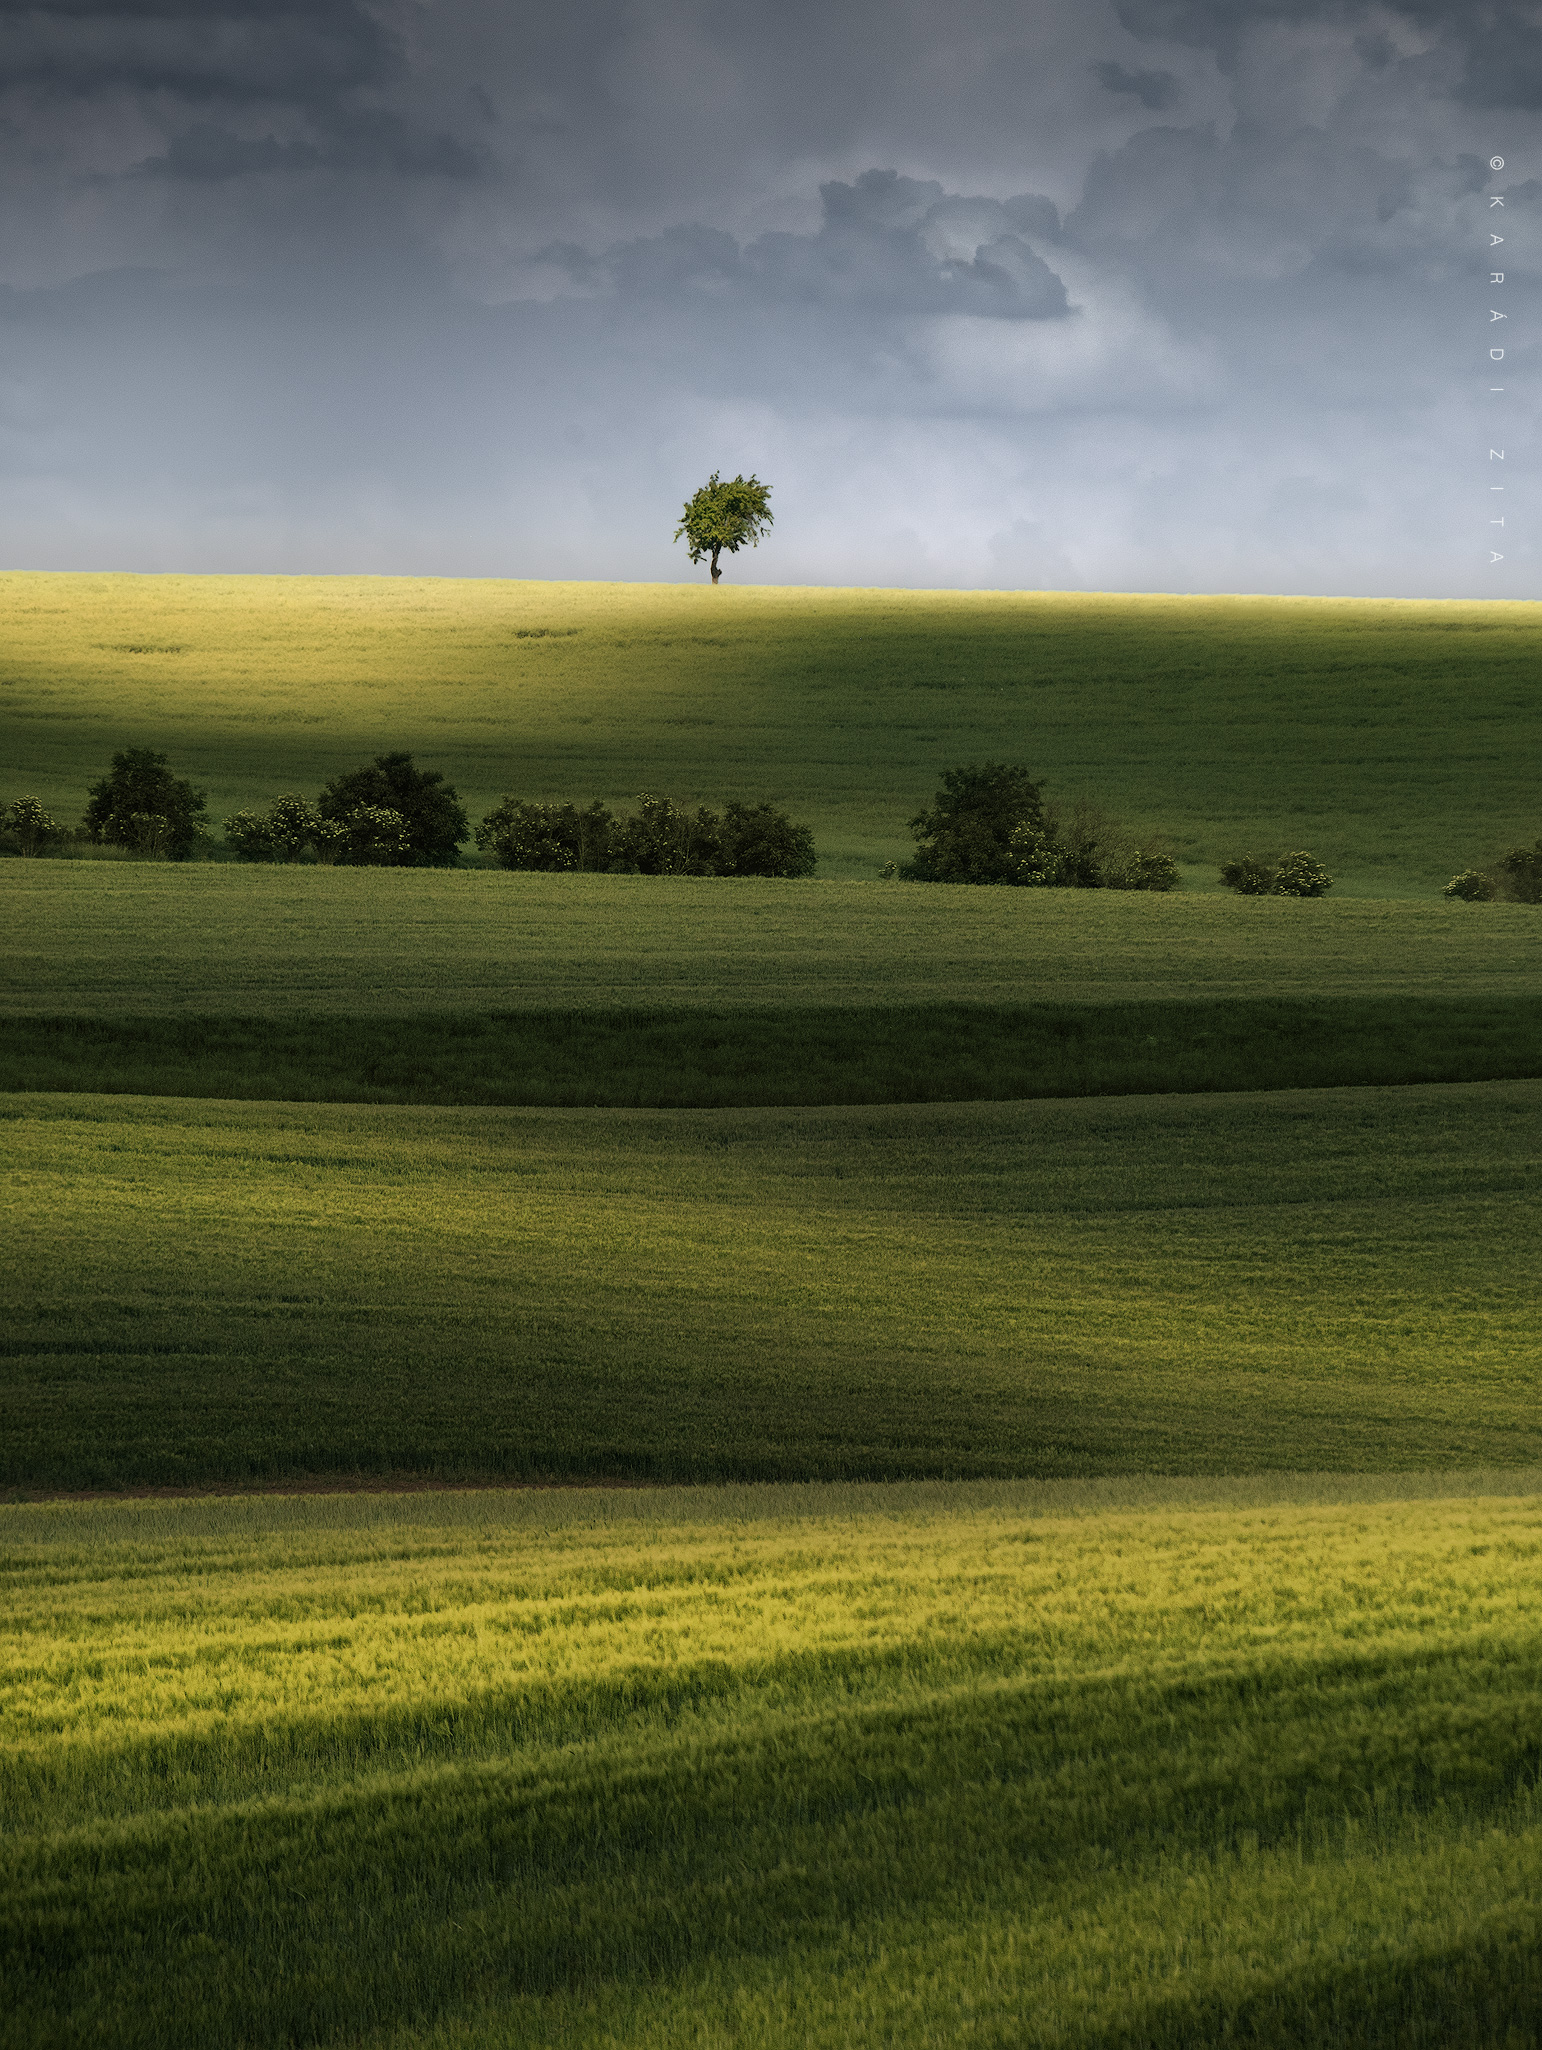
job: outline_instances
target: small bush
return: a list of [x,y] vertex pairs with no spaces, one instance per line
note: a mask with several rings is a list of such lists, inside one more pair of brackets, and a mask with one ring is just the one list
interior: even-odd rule
[[1332,887],[1332,878],[1321,864],[1305,851],[1296,851],[1286,855],[1277,866],[1273,894],[1307,898],[1321,897]]
[[50,845],[63,842],[67,836],[64,830],[35,796],[27,795],[14,800],[0,815],[0,837],[18,854],[24,857],[36,857]]
[[412,846],[412,833],[408,820],[392,807],[365,804],[355,807],[341,822],[345,830],[346,860],[353,865],[398,865],[409,853]]
[[797,824],[767,801],[751,807],[731,801],[725,808],[722,823],[718,873],[730,876],[773,878],[801,878],[813,874],[817,859],[811,827]]
[[1245,856],[1223,864],[1220,871],[1221,880],[1228,887],[1241,894],[1252,895],[1273,894],[1276,869],[1273,864],[1256,857]]
[[909,821],[919,851],[899,873],[910,880],[1042,887],[1171,890],[1179,881],[1176,862],[1155,847],[1142,848],[1124,825],[1097,807],[1080,801],[1065,810],[1042,804],[1041,787],[1021,764],[988,763],[944,771],[934,806]]
[[1222,882],[1238,893],[1249,895],[1277,895],[1304,898],[1321,897],[1332,885],[1332,878],[1319,862],[1307,852],[1296,850],[1273,862],[1253,855],[1241,857],[1222,865],[1220,872]]
[[222,830],[227,844],[239,859],[247,861],[266,861],[275,858],[275,850],[268,815],[249,808],[245,808],[224,821]]
[[578,871],[663,875],[797,877],[812,874],[816,860],[812,831],[765,801],[754,806],[731,801],[721,816],[704,807],[691,811],[658,794],[643,793],[637,814],[617,818],[599,801],[582,811],[573,805],[508,798],[483,820],[476,833],[477,846],[492,852],[502,867],[549,872]]
[[655,793],[640,794],[638,813],[619,820],[611,839],[611,867],[618,872],[652,875],[686,875],[709,876],[717,873],[722,844],[722,823],[716,814],[703,807],[692,813]]
[[254,861],[294,861],[300,859],[326,825],[317,809],[301,796],[291,794],[280,797],[266,814],[246,808],[224,821],[224,838],[239,859]]
[[1499,895],[1499,886],[1495,877],[1485,871],[1467,870],[1455,875],[1444,888],[1443,895],[1447,898],[1470,902],[1492,901]]
[[1173,857],[1154,847],[1143,848],[1120,822],[1093,805],[1077,804],[1064,813],[1048,807],[1038,823],[1025,823],[1015,831],[1009,843],[1010,880],[1020,886],[1168,891],[1177,887],[1180,877]]

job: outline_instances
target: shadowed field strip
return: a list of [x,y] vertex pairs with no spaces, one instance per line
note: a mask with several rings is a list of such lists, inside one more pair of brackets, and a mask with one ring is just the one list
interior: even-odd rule
[[1537,2012],[1542,1765],[1542,1484],[1537,1470],[1437,1478],[941,1485],[216,1501],[0,1508],[0,1931],[5,2043],[242,2044],[869,2045],[1503,2044]]
[[180,1015],[134,1018],[0,1019],[0,1089],[80,1091],[247,1100],[642,1107],[732,1107],[982,1100],[1510,1079],[1542,1076],[1542,1005],[1534,996],[1481,998],[1276,999],[1030,1006],[960,1005],[646,1011],[237,1019]]
[[14,1489],[357,1473],[702,1479],[1415,1467],[1542,1459],[1533,1257],[1542,1157],[1542,1083],[1432,1087],[806,1111],[590,1112],[239,1104],[60,1095],[6,1098],[0,1316],[8,1398],[0,1415],[0,1477]]

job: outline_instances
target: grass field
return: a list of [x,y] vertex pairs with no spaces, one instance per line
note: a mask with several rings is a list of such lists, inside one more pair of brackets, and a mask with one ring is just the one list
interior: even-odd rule
[[823,875],[867,875],[909,847],[904,823],[931,795],[944,764],[982,756],[1029,761],[1056,795],[1095,797],[1143,828],[1166,830],[1183,861],[1211,866],[1250,845],[1312,848],[1352,891],[1424,891],[1542,828],[1533,772],[1542,738],[1542,700],[1536,691],[1537,607],[1531,604],[877,591],[394,579],[11,574],[1,577],[0,736],[15,789],[33,791],[72,821],[115,748],[153,745],[210,792],[214,817],[291,789],[308,790],[387,747],[405,747],[448,773],[477,818],[503,794],[626,801],[660,787],[692,802],[773,795],[814,825]]
[[26,2050],[78,2044],[455,2046],[974,2046],[1498,2046],[1530,2043],[1541,2004],[1541,1477],[1532,1472],[1431,1482],[766,1490],[18,1507],[0,1510],[3,1840],[0,1844],[0,2043]]
[[[773,797],[816,827],[821,878],[797,885],[66,860],[0,863],[0,1588],[0,2047],[340,2045],[366,2050],[888,2050],[1187,2050],[1208,2045],[1524,2050],[1542,2027],[1542,1363],[1533,1274],[1542,1166],[1542,912],[1441,901],[1447,876],[1539,831],[1535,607],[319,579],[1,576],[0,731],[11,781],[71,820],[117,747],[161,747],[224,815],[402,746],[456,781],[474,819],[499,797]],[[1174,896],[929,888],[876,881],[945,763],[1007,756],[1172,838],[1189,886]],[[1214,863],[1248,846],[1312,848],[1340,879],[1325,903],[1219,894]],[[622,1487],[277,1496],[273,1484],[490,1478],[627,1481]],[[195,1502],[46,1503],[44,1493],[162,1486],[253,1491]]]
[[1526,905],[1270,899],[903,885],[393,871],[10,861],[1,870],[7,910],[0,1014],[53,1016],[479,1014],[502,1010],[1147,1001],[1156,999],[1429,997],[1443,1000],[1542,997],[1542,910]]
[[1466,1086],[807,1111],[629,1113],[246,1105],[63,1095],[3,1098],[6,1167],[0,1308],[9,1395],[0,1418],[0,1476],[14,1486],[82,1487],[343,1471],[697,1479],[1407,1468],[1542,1460],[1533,1250],[1542,1171],[1542,1082]]

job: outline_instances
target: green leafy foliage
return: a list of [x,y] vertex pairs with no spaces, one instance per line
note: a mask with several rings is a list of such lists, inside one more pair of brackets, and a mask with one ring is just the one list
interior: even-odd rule
[[598,800],[582,810],[575,805],[521,800],[510,796],[484,818],[476,831],[476,845],[493,853],[503,868],[540,872],[603,871],[610,867],[610,848],[613,814]]
[[242,860],[273,860],[291,862],[299,859],[320,841],[329,845],[342,836],[327,832],[319,810],[302,796],[291,794],[279,797],[266,813],[247,807],[224,822],[225,841]]
[[1221,882],[1238,894],[1254,896],[1275,894],[1276,867],[1273,862],[1258,856],[1242,856],[1222,864],[1220,871]]
[[1223,864],[1220,873],[1222,882],[1239,894],[1310,898],[1322,897],[1332,887],[1332,878],[1319,861],[1309,853],[1297,850],[1275,860],[1254,856],[1244,856]]
[[1008,849],[1013,871],[1008,879],[1023,886],[1168,892],[1179,886],[1179,871],[1171,855],[1156,845],[1141,845],[1122,824],[1098,807],[1082,803],[1063,811],[1047,806],[1039,824],[1025,823],[1014,831]]
[[1469,869],[1459,873],[1446,885],[1442,893],[1448,899],[1470,902],[1490,902],[1500,895],[1499,883],[1490,872]]
[[484,819],[477,831],[477,845],[492,852],[504,868],[551,872],[603,870],[621,874],[785,878],[811,875],[816,861],[811,828],[797,824],[767,801],[753,806],[731,801],[721,815],[703,806],[690,810],[659,794],[643,793],[637,813],[617,818],[598,801],[581,812],[576,806],[529,802],[510,797]]
[[1169,891],[1179,884],[1178,866],[1164,849],[1140,843],[1123,825],[1099,807],[1082,802],[1063,808],[1042,803],[1042,788],[1022,765],[988,763],[946,770],[934,806],[909,822],[919,848],[913,861],[899,871],[906,880],[1015,885],[1025,887]]
[[65,831],[35,796],[24,795],[13,801],[0,815],[0,844],[8,842],[17,854],[26,857],[35,857],[66,838]]
[[170,773],[167,755],[147,748],[132,748],[113,754],[109,774],[90,787],[83,828],[92,841],[125,847],[150,858],[186,859],[200,842],[206,813],[206,794]]
[[1024,830],[1043,834],[1044,822],[1041,788],[1024,765],[987,762],[944,770],[934,804],[913,817],[908,827],[917,844],[917,854],[899,870],[904,879],[929,882],[1006,883],[1020,880],[1018,868],[1025,855],[1013,855],[1013,836]]
[[1320,862],[1308,852],[1298,850],[1284,855],[1276,866],[1273,894],[1303,898],[1319,898],[1332,887],[1332,878]]
[[[466,814],[441,771],[417,769],[410,752],[396,751],[378,756],[372,765],[335,777],[323,789],[316,808],[322,818],[347,827],[346,858],[351,861],[388,865],[449,866],[457,862],[459,846],[471,836]],[[380,815],[393,813],[404,828],[400,834]]]
[[712,583],[719,581],[721,553],[736,554],[743,546],[756,546],[774,522],[769,503],[771,487],[750,476],[738,475],[724,482],[717,471],[685,504],[673,538],[687,540],[689,559],[694,564],[709,558]]
[[658,794],[644,793],[639,796],[637,811],[619,822],[611,833],[611,865],[619,872],[646,875],[682,875],[709,876],[716,873],[722,845],[721,820],[707,807],[699,807],[693,812]]
[[727,876],[770,878],[802,878],[813,874],[817,861],[812,828],[796,822],[769,802],[752,805],[730,802],[723,813],[717,873]]

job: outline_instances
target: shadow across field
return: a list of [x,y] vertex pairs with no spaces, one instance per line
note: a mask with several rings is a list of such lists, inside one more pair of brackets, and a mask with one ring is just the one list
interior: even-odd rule
[[13,1018],[0,1025],[0,1089],[255,1100],[527,1106],[692,1108],[903,1103],[1525,1079],[1542,1076],[1542,1010],[1529,996],[1469,998],[1251,999],[1024,1005],[949,1004],[695,1010],[622,1008],[432,1016]]

